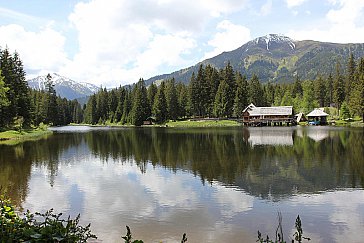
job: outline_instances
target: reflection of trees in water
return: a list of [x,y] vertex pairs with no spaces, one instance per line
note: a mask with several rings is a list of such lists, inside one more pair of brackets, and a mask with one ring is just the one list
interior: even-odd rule
[[217,180],[227,184],[234,184],[255,195],[260,195],[264,197],[271,195],[278,197],[291,195],[295,191],[311,193],[342,187],[364,187],[364,176],[362,157],[363,151],[362,132],[339,130],[329,131],[328,136],[317,141],[306,135],[312,131],[300,131],[302,136],[297,136],[295,130],[291,130],[291,134],[287,134],[287,130],[282,130],[283,134],[277,133],[275,139],[273,134],[269,140],[258,140],[262,141],[273,141],[287,136],[294,140],[293,146],[252,145],[250,138],[251,130],[247,129],[170,129],[152,128],[150,129],[136,129],[114,130],[107,133],[99,132],[93,132],[86,135],[89,146],[95,154],[106,160],[110,158],[122,158],[123,161],[134,160],[144,172],[146,163],[150,162],[154,165],[162,166],[172,170],[185,169],[200,177],[203,182]]
[[57,134],[45,140],[27,142],[14,146],[0,146],[0,186],[7,188],[8,193],[18,205],[25,198],[32,165],[47,168],[50,184],[54,184],[54,178],[57,174],[59,163],[72,163],[71,158],[77,160],[76,151],[82,150],[86,154],[90,152],[105,162],[112,161],[124,163],[135,162],[144,173],[149,162],[154,166],[160,166],[172,171],[180,169],[187,170],[200,177],[203,183],[217,180],[230,185],[236,185],[253,195],[260,196],[264,198],[271,196],[275,198],[288,196],[295,192],[312,193],[340,187],[364,187],[363,136],[363,130],[329,130],[328,135],[317,142],[307,135],[307,130],[291,130],[291,134],[287,134],[287,130],[282,130],[285,134],[271,135],[269,140],[259,139],[259,141],[273,141],[282,137],[294,140],[293,146],[251,143],[252,129],[239,128],[196,129],[131,128],[129,129],[115,129],[82,133],[73,133]]
[[13,146],[5,145],[0,145],[0,186],[12,200],[14,204],[21,205],[21,202],[26,198],[28,187],[28,182],[30,178],[31,170],[32,166],[45,166],[49,172],[49,182],[52,184],[57,173],[60,155],[62,153],[68,148],[78,146],[80,137],[76,135],[71,136],[51,136],[46,139],[42,139],[37,141],[27,141]]

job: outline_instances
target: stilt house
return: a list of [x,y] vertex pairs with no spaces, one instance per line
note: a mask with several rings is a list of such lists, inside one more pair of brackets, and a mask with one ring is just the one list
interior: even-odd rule
[[293,125],[297,124],[294,118],[293,107],[291,106],[287,106],[265,107],[257,107],[253,104],[251,104],[245,108],[243,112],[243,124],[249,126],[272,126]]

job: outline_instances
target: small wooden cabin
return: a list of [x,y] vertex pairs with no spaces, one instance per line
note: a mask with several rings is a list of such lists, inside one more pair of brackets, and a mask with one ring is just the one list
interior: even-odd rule
[[309,121],[309,124],[314,125],[326,125],[327,123],[327,118],[328,114],[323,111],[323,108],[316,108],[308,114],[306,115]]
[[253,104],[251,104],[245,108],[243,112],[243,124],[249,126],[272,126],[291,125],[295,125],[296,123],[293,112],[293,106],[287,106],[265,107],[257,107]]
[[155,118],[153,117],[148,117],[147,119],[143,121],[143,125],[153,125],[154,121],[155,123]]

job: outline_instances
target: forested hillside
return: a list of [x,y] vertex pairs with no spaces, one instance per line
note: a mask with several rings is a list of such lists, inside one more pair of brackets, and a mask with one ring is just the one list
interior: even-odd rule
[[327,76],[331,73],[335,72],[335,66],[338,61],[343,67],[351,54],[358,58],[364,56],[364,43],[352,44],[342,44],[322,42],[309,40],[301,41],[297,41],[285,36],[274,34],[270,34],[265,36],[257,38],[232,51],[222,53],[214,57],[205,60],[191,67],[168,74],[160,75],[146,80],[147,85],[153,82],[158,82],[173,78],[178,82],[188,83],[194,71],[196,74],[201,64],[205,66],[210,65],[218,69],[224,68],[229,61],[233,69],[244,75],[249,79],[253,77],[253,75],[257,75],[262,83],[272,82],[277,83],[282,83],[293,82],[297,75],[303,80],[314,80],[320,76]]

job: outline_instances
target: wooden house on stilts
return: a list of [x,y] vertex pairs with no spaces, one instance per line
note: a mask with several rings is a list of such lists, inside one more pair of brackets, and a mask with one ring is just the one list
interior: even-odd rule
[[245,126],[271,126],[296,125],[296,120],[294,119],[293,106],[287,106],[265,107],[257,107],[253,104],[251,104],[245,108],[243,112],[243,117],[242,121]]

